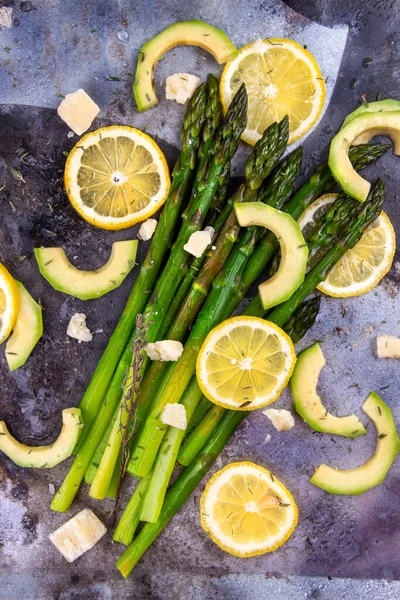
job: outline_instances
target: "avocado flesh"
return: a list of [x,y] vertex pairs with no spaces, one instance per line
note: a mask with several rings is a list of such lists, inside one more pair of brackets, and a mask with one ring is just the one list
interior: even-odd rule
[[16,281],[20,294],[20,307],[12,335],[7,342],[5,353],[7,361],[10,371],[13,371],[22,366],[27,360],[43,332],[42,309],[32,298],[22,283]]
[[400,111],[400,101],[392,99],[387,99],[385,100],[380,100],[380,101],[364,103],[356,109],[347,115],[342,124],[341,129],[342,129],[357,116],[370,112],[379,112]]
[[168,27],[143,45],[138,54],[138,61],[133,89],[137,105],[140,112],[144,112],[158,103],[157,97],[154,90],[153,79],[154,70],[160,58],[171,49],[179,45],[188,45],[201,47],[213,55],[219,64],[223,64],[236,56],[237,50],[226,34],[222,31],[200,20],[178,22]]
[[328,412],[322,402],[320,397],[317,392],[317,386],[320,373],[326,362],[318,342],[312,345],[312,346],[301,352],[297,359],[296,365],[290,381],[290,388],[294,407],[296,411],[307,423],[312,428],[316,431],[349,437],[355,437],[361,435],[366,434],[366,430],[356,415],[351,415],[343,417],[337,417]]
[[80,270],[71,264],[62,248],[34,248],[35,256],[41,273],[54,289],[84,300],[98,298],[120,286],[135,264],[136,253],[138,244],[137,240],[114,242],[109,260],[101,268],[90,271]]
[[278,239],[281,250],[281,259],[278,271],[268,280],[259,286],[259,292],[263,307],[266,310],[283,302],[290,298],[303,281],[305,276],[308,256],[308,248],[298,224],[291,216],[274,208],[258,202],[254,203],[237,203],[234,206],[237,218],[241,226],[262,226],[273,232]]
[[331,171],[336,180],[343,190],[343,191],[361,202],[365,202],[370,190],[371,184],[358,174],[354,169],[351,163],[348,155],[350,147],[359,136],[369,133],[372,137],[376,135],[383,135],[391,138],[394,146],[393,154],[400,155],[400,111],[365,112],[355,117],[342,129],[338,133],[333,139],[331,143],[328,162]]
[[54,443],[48,446],[41,446],[33,447],[27,446],[17,441],[10,433],[4,421],[0,421],[0,450],[5,454],[16,464],[23,467],[40,468],[51,468],[67,458],[71,455],[78,439],[80,431],[83,425],[80,408],[69,408],[62,411],[62,429],[60,435]]
[[368,461],[359,467],[346,470],[336,469],[324,464],[320,465],[309,481],[315,485],[333,494],[350,495],[358,495],[382,483],[400,450],[400,440],[397,433],[391,410],[376,393],[372,392],[362,406],[363,411],[368,415],[375,425],[377,432],[377,445],[374,453]]

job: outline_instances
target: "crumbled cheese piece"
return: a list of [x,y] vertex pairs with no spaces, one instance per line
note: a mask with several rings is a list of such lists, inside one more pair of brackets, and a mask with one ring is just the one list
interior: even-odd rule
[[272,438],[271,434],[267,434],[267,436],[265,438],[264,443],[268,443],[270,442]]
[[158,224],[156,219],[150,218],[143,222],[138,232],[138,238],[142,240],[143,241],[147,241],[151,239],[156,229],[157,225]]
[[73,131],[69,131],[67,135],[68,138],[70,138],[74,137],[74,133]]
[[53,483],[49,483],[48,487],[49,489],[50,494],[54,495],[55,493],[55,487]]
[[75,313],[71,318],[67,330],[67,335],[71,337],[80,341],[86,342],[90,342],[93,338],[92,334],[86,325],[86,315],[83,313]]
[[200,83],[200,79],[196,76],[188,73],[176,73],[166,78],[166,98],[169,100],[174,100],[180,104],[184,104],[189,100]]
[[12,14],[13,10],[12,7],[8,7],[4,6],[0,9],[0,27],[11,28],[12,26]]
[[94,119],[99,114],[100,109],[97,105],[83,89],[79,89],[75,92],[67,95],[60,104],[57,110],[59,116],[77,135],[81,135],[89,129]]
[[194,232],[190,237],[188,241],[184,246],[184,250],[198,258],[202,256],[208,246],[211,244],[214,233],[214,229],[211,227],[207,227],[203,230]]
[[164,424],[172,426],[179,429],[184,430],[187,428],[187,421],[186,408],[181,404],[175,404],[167,403],[161,415],[161,420]]
[[106,527],[102,523],[90,509],[84,509],[77,514],[48,536],[51,541],[67,561],[71,563],[93,547],[107,531]]
[[388,335],[382,335],[376,337],[377,347],[377,354],[378,358],[400,358],[400,339],[394,336]]
[[147,355],[151,360],[156,361],[177,361],[182,354],[183,350],[183,346],[181,342],[173,340],[164,340],[153,343],[148,343],[145,349]]
[[268,417],[271,421],[274,427],[278,431],[286,431],[292,428],[295,424],[294,418],[290,411],[283,409],[275,409],[271,408],[263,411],[263,414]]

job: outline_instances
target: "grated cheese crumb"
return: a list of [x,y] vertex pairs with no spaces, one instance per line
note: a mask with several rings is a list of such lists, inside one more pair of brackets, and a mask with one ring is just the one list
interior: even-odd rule
[[60,104],[57,110],[59,116],[77,135],[81,135],[89,129],[93,121],[100,111],[100,109],[97,105],[83,89],[78,89],[76,92],[66,95]]
[[142,223],[138,232],[138,238],[143,241],[147,241],[151,239],[157,227],[158,223],[156,219],[151,218],[149,219],[148,219]]
[[156,361],[177,361],[182,354],[183,350],[183,346],[181,342],[173,340],[164,340],[153,343],[148,343],[145,349],[147,355],[151,360]]
[[292,413],[290,411],[283,409],[275,409],[274,408],[263,410],[263,414],[268,417],[271,421],[274,427],[278,431],[285,431],[289,430],[294,427],[295,423]]
[[186,408],[181,404],[175,404],[167,403],[164,408],[163,412],[161,415],[161,420],[164,424],[172,426],[179,429],[184,430],[187,428],[187,421]]
[[166,78],[166,98],[169,100],[175,100],[177,103],[184,104],[189,100],[200,83],[200,79],[196,76],[188,73],[176,73]]
[[71,318],[67,330],[67,335],[81,342],[89,342],[93,340],[93,336],[89,329],[86,325],[86,315],[83,313],[75,313]]
[[198,258],[202,256],[207,248],[211,243],[215,230],[210,226],[202,230],[194,232],[190,237],[188,241],[184,246],[184,250]]

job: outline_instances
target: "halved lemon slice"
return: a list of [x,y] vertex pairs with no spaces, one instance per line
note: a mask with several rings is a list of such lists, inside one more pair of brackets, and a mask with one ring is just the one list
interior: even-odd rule
[[337,199],[338,195],[337,193],[328,193],[323,195],[313,202],[304,212],[298,220],[298,222],[305,240],[308,240],[320,218],[326,213],[333,202]]
[[242,48],[234,59],[226,64],[220,82],[220,90],[223,106],[226,111],[240,85],[244,82],[248,93],[248,123],[241,138],[253,146],[272,122],[281,120],[285,115],[289,115],[289,144],[300,138],[315,124],[321,113],[326,96],[324,79],[313,56],[302,46],[292,40],[276,38],[257,41]]
[[164,155],[152,138],[138,129],[126,126],[112,126],[99,129],[82,137],[69,154],[66,162],[64,181],[69,200],[80,215],[91,224],[101,228],[115,230],[129,227],[148,218],[156,212],[166,200],[170,186],[170,180],[168,168]]
[[[390,269],[393,261],[396,247],[396,241],[394,229],[386,213],[382,212],[380,216],[371,224],[355,247],[347,252],[343,257],[330,271],[325,281],[318,285],[318,290],[330,296],[343,298],[361,295],[370,291],[377,285]],[[314,202],[303,214],[298,221],[307,240],[306,231],[311,229],[321,211],[326,211],[336,198],[338,194],[326,194]]]
[[6,340],[10,334],[15,324],[17,318],[20,305],[20,294],[16,283],[11,275],[5,267],[0,263],[0,344]]
[[204,395],[214,403],[229,409],[248,411],[265,406],[276,400],[288,382],[294,368],[296,357],[292,341],[286,333],[273,323],[259,318],[240,316],[228,319],[212,330],[207,337],[198,355],[196,370],[198,383]]
[[298,515],[297,506],[291,494],[279,480],[265,468],[249,462],[239,462],[230,464],[215,474],[209,481],[201,497],[201,524],[203,529],[220,548],[236,556],[243,557],[251,557],[276,550],[289,538],[297,525]]

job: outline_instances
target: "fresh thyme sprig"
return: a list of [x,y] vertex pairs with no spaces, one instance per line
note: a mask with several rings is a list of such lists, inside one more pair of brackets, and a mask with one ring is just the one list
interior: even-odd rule
[[136,318],[136,325],[135,336],[131,344],[132,355],[132,361],[131,365],[127,371],[122,385],[123,391],[123,397],[120,409],[120,427],[119,431],[122,439],[122,447],[120,475],[114,506],[110,516],[111,526],[114,526],[116,515],[118,508],[122,481],[125,475],[130,456],[129,449],[129,442],[134,434],[136,425],[136,402],[144,372],[143,365],[146,357],[145,348],[148,342],[147,335],[149,327],[151,324],[151,311],[148,311],[144,314],[138,314]]

